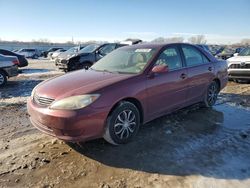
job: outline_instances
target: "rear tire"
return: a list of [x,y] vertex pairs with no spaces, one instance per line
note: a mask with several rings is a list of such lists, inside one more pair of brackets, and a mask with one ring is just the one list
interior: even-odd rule
[[139,129],[140,123],[140,115],[139,111],[136,106],[132,103],[125,101],[123,101],[118,105],[108,117],[107,120],[105,134],[104,132],[103,138],[108,142],[114,145],[124,144],[129,142],[137,133]]
[[0,71],[0,87],[3,87],[7,82],[7,76],[5,72],[1,70]]
[[216,81],[212,81],[214,82],[210,83],[207,89],[204,101],[203,104],[204,102],[204,106],[209,108],[213,106],[216,102],[218,96],[219,90],[219,86],[217,82]]

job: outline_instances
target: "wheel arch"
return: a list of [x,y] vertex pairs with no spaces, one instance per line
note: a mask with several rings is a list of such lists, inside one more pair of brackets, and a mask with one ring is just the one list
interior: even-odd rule
[[135,105],[139,111],[140,115],[140,123],[143,123],[144,119],[144,112],[143,107],[140,101],[137,99],[133,97],[126,97],[128,98],[124,98],[115,103],[112,107],[108,114],[108,117],[114,110],[114,109],[120,105],[120,103],[125,102],[126,102],[126,101],[131,103]]
[[4,73],[6,76],[7,77],[9,77],[9,73],[8,75],[7,71],[5,71],[5,70],[0,68],[0,71]]
[[212,81],[215,81],[218,85],[221,91],[221,80],[220,82],[219,78],[216,78]]

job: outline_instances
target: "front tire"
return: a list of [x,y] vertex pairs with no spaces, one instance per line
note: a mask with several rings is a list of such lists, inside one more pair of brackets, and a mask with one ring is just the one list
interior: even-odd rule
[[205,107],[212,107],[216,102],[218,96],[219,90],[219,86],[217,82],[215,81],[214,81],[208,86],[207,91],[205,96],[204,103]]
[[124,144],[129,142],[137,133],[139,129],[140,123],[140,115],[139,111],[136,106],[132,103],[131,102],[123,101],[118,105],[108,117],[107,120],[106,128],[103,138],[108,142],[114,145]]
[[7,82],[7,76],[4,71],[0,70],[0,87],[3,87]]

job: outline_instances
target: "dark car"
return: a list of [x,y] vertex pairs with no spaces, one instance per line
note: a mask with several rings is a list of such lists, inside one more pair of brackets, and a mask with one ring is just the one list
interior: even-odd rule
[[60,61],[64,61],[74,56],[76,56],[79,51],[87,46],[88,45],[82,45],[80,46],[75,46],[60,54],[58,56],[55,60],[55,64],[56,66],[62,62]]
[[9,56],[13,56],[17,57],[19,62],[18,67],[23,67],[28,66],[28,62],[26,58],[22,55],[18,54],[14,52],[3,49],[0,49],[0,54]]
[[41,55],[46,58],[47,58],[49,52],[53,52],[59,50],[60,49],[64,49],[60,47],[54,47],[52,48],[51,48],[43,52],[42,53]]
[[190,105],[201,102],[205,107],[212,107],[215,103],[219,92],[226,86],[228,78],[227,69],[227,62],[222,60],[218,60],[208,52],[196,46],[182,43],[176,44],[148,44],[127,46],[115,50],[100,60],[87,70],[80,70],[45,81],[36,86],[27,102],[30,119],[33,125],[43,132],[50,135],[66,141],[76,142],[103,137],[109,142],[113,144],[124,144],[134,138],[139,129],[140,125],[159,117]]
[[125,46],[126,46],[126,44],[110,43],[107,43],[103,44],[91,44],[87,46],[78,52],[78,54],[74,56],[64,60],[57,64],[58,67],[66,72],[76,70],[85,68],[86,69],[92,66],[95,62],[99,60],[112,51],[120,47]]

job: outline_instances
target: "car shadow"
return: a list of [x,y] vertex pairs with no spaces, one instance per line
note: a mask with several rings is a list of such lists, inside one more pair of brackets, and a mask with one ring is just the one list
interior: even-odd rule
[[[233,128],[235,124],[244,122],[244,118],[239,122],[234,121],[231,114],[235,107],[228,106],[227,104],[220,104],[211,109],[201,108],[197,105],[183,109],[172,114],[157,119],[140,127],[139,133],[133,141],[125,145],[113,146],[107,143],[102,139],[92,141],[84,143],[72,144],[68,145],[81,154],[99,162],[112,167],[129,169],[151,173],[157,173],[167,175],[176,175],[180,176],[193,175],[201,175],[209,177],[213,177],[227,179],[244,179],[250,177],[250,170],[245,170],[250,167],[245,164],[250,164],[249,153],[243,154],[239,154],[242,150],[237,147],[237,142],[232,140],[239,137],[241,140],[240,133],[248,127]],[[240,159],[239,155],[243,158],[239,165],[231,169],[231,163],[238,164],[236,161]],[[243,109],[241,118],[249,115],[249,111]],[[250,148],[249,143],[246,147]],[[225,159],[230,158],[230,160]]]

